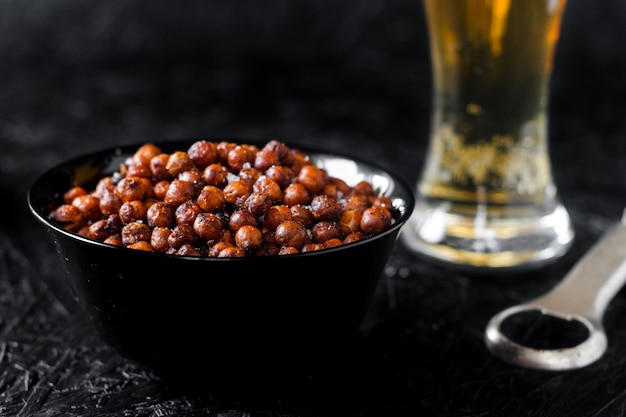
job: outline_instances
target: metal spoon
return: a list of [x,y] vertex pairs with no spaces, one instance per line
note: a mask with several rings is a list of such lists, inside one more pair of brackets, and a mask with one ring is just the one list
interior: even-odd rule
[[[489,350],[498,357],[507,362],[524,367],[547,370],[566,370],[584,367],[599,359],[605,352],[607,345],[607,339],[602,322],[604,312],[609,303],[626,281],[626,209],[619,224],[612,226],[596,244],[591,248],[558,285],[546,294],[526,303],[507,308],[494,316],[488,323],[485,333],[485,341]],[[575,343],[554,347],[528,346],[526,342],[520,342],[509,337],[512,333],[504,334],[505,325],[528,318],[551,321],[551,325],[542,327],[552,329],[554,323],[561,322],[562,328],[571,330],[573,325],[585,328],[585,335]],[[566,336],[564,331],[558,334]]]

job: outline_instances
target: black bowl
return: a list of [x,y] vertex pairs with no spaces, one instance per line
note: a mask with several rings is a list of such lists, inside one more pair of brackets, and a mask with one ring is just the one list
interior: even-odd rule
[[[391,228],[380,234],[357,242],[325,250],[291,255],[262,256],[242,258],[198,258],[159,254],[117,247],[97,242],[66,231],[48,218],[49,206],[73,185],[93,186],[96,180],[119,170],[119,164],[135,151],[139,144],[102,151],[75,158],[47,171],[35,181],[28,195],[28,203],[33,215],[44,225],[67,271],[76,298],[84,308],[102,339],[126,357],[166,375],[185,375],[202,374],[204,380],[244,379],[266,374],[279,375],[283,372],[309,372],[321,363],[341,362],[340,356],[356,335],[400,231],[413,210],[414,198],[410,188],[399,178],[374,164],[314,149],[299,148],[311,156],[315,164],[349,183],[366,180],[392,199],[400,214]],[[191,142],[173,141],[157,143],[165,152],[187,149]]]

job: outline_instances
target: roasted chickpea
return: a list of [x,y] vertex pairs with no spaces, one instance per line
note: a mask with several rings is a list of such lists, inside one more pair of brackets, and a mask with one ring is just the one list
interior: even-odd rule
[[148,143],[140,146],[135,152],[132,157],[132,164],[144,165],[149,166],[150,163],[153,157],[162,153],[160,148],[154,144]]
[[341,214],[341,208],[339,203],[334,199],[326,195],[322,194],[314,197],[311,202],[311,212],[314,218],[319,221],[339,221]]
[[157,202],[151,205],[147,210],[146,216],[149,227],[172,227],[175,222],[175,209],[167,203],[160,201],[162,202]]
[[343,239],[343,245],[365,239],[367,236],[365,233],[361,232],[353,232],[355,233],[351,233]]
[[228,175],[229,171],[226,167],[218,163],[214,163],[209,165],[203,170],[202,177],[204,181],[207,185],[211,185],[216,187],[223,188],[228,182]]
[[233,248],[237,247],[233,244],[235,243],[220,241],[211,246],[207,254],[210,257],[218,257],[221,251],[227,248]]
[[343,180],[339,178],[335,177],[329,177],[329,183],[333,185],[336,189],[338,194],[339,194],[338,197],[348,195],[350,192],[350,186]]
[[310,210],[307,206],[298,204],[300,205],[295,205],[290,207],[290,211],[292,215],[292,220],[296,221],[302,224],[305,228],[309,228],[314,223],[314,219],[312,214]]
[[153,198],[154,197],[153,186],[152,182],[150,178],[140,178],[141,183],[142,182],[145,194],[145,199]]
[[169,235],[171,234],[171,230],[166,227],[154,227],[152,231],[150,242],[151,245],[155,251],[155,252],[164,253],[170,248],[169,243]]
[[263,240],[264,244],[279,246],[275,238],[275,232],[274,230],[270,230],[265,227],[262,228]]
[[224,227],[222,221],[215,214],[202,212],[198,214],[193,224],[193,230],[197,236],[203,239],[208,240],[212,240],[218,238],[222,234]]
[[[223,232],[218,238],[214,240],[215,243],[220,242],[225,242],[230,243],[234,245],[235,244],[233,235],[233,231],[225,227],[225,228]],[[225,220],[220,218],[222,220],[222,224],[226,224]]]
[[337,238],[332,238],[323,242],[323,246],[325,249],[339,246],[343,245],[343,241],[341,239]]
[[250,225],[258,228],[258,221],[256,216],[246,210],[235,210],[231,215],[229,221],[229,227],[231,231],[236,232],[240,228],[245,225]]
[[387,209],[388,210],[393,210],[394,208],[393,204],[390,198],[386,196],[376,196],[372,198],[371,204],[372,206],[383,207]]
[[118,182],[116,188],[117,193],[119,197],[123,202],[135,200],[142,200],[146,195],[146,189],[145,182],[138,177],[125,177]]
[[174,151],[170,156],[167,163],[166,168],[172,177],[176,177],[183,172],[191,170],[195,168],[195,166],[192,160],[186,152],[180,151]]
[[282,246],[280,249],[278,254],[281,255],[295,254],[300,253],[300,250],[294,247],[288,246]]
[[123,225],[122,221],[118,215],[110,215],[105,218],[92,223],[89,227],[89,234],[92,238],[96,240],[103,241],[112,236],[116,235],[120,235]]
[[154,252],[154,250],[148,241],[139,241],[138,242],[132,243],[126,246],[130,249],[139,250],[149,252]]
[[339,224],[343,234],[346,235],[361,231],[360,226],[361,219],[362,217],[363,209],[352,209],[343,212],[340,217]]
[[275,237],[277,243],[282,246],[291,246],[300,249],[307,241],[307,232],[305,227],[301,223],[291,220],[280,223],[276,228]]
[[255,155],[253,151],[249,146],[243,145],[238,145],[227,153],[227,162],[229,167],[235,171],[239,171],[247,166],[251,167],[254,162]]
[[144,206],[146,209],[146,215],[147,213],[147,209],[154,204],[158,202],[160,202],[163,200],[153,197],[148,197],[150,198],[146,198],[143,202]]
[[136,243],[140,241],[144,241],[149,242],[151,237],[152,232],[150,228],[147,224],[138,222],[132,222],[123,226],[121,233],[123,245],[127,247],[132,244]]
[[301,169],[297,176],[297,182],[303,185],[310,192],[308,193],[316,194],[321,192],[328,181],[327,173],[322,169],[313,165],[304,165]]
[[100,193],[99,202],[100,210],[104,216],[114,214],[118,214],[120,209],[123,202],[119,196],[115,188],[110,189],[108,188],[103,188]]
[[337,200],[339,196],[339,192],[334,184],[328,183],[326,185],[325,184],[321,193],[322,194],[335,200]]
[[85,225],[76,232],[79,235],[84,237],[88,239],[97,240],[95,236],[91,234],[90,227],[89,225]]
[[290,167],[281,165],[273,165],[267,169],[264,173],[266,177],[271,179],[277,182],[282,190],[290,184],[291,184],[295,176],[293,171]]
[[182,223],[177,225],[173,228],[171,233],[168,238],[168,243],[171,248],[178,249],[182,246],[186,244],[195,244],[197,239],[196,235],[192,226],[186,223]]
[[152,173],[151,169],[149,165],[139,164],[133,164],[128,166],[128,169],[126,175],[128,176],[140,178],[152,178]]
[[272,199],[267,193],[263,192],[252,192],[244,202],[244,207],[250,212],[254,215],[258,217],[264,216],[272,205]]
[[90,224],[87,228],[87,234],[83,228],[79,234],[87,236],[91,239],[102,241],[111,236],[115,234],[120,232],[120,228],[115,231],[109,230],[108,223],[106,219],[101,219]]
[[164,200],[166,194],[170,184],[170,180],[159,180],[153,187],[153,191],[154,197],[160,200]]
[[177,224],[185,223],[189,224],[193,224],[196,218],[203,210],[198,203],[191,200],[187,200],[175,209],[175,220]]
[[272,151],[278,156],[280,164],[287,166],[291,166],[294,161],[294,156],[290,148],[284,143],[277,140],[271,140],[265,144],[262,150],[268,151]]
[[164,198],[164,201],[172,206],[176,207],[184,202],[194,198],[196,190],[194,184],[178,179],[174,179],[170,184]]
[[283,203],[289,206],[309,204],[310,200],[310,194],[304,185],[297,183],[288,185],[284,190],[282,198]]
[[54,210],[51,214],[52,219],[66,230],[74,232],[78,232],[82,227],[86,225],[86,220],[81,210],[77,207],[70,204],[63,204]]
[[119,247],[123,247],[123,245],[122,238],[120,234],[115,234],[104,239],[103,243]]
[[280,246],[279,246],[275,243],[263,242],[263,244],[256,250],[255,255],[258,256],[269,256],[278,255],[280,251]]
[[201,191],[204,186],[202,179],[201,173],[194,169],[190,170],[184,171],[178,175],[178,179],[191,183],[194,187],[194,195],[197,195]]
[[189,157],[198,168],[203,169],[209,165],[214,163],[218,161],[219,155],[216,145],[212,142],[204,140],[200,140],[193,143],[189,148],[187,152]]
[[254,167],[260,171],[264,171],[271,167],[271,166],[280,164],[280,158],[274,150],[270,149],[263,149],[256,153],[254,163]]
[[342,211],[357,210],[363,210],[366,208],[371,207],[366,197],[362,195],[350,195],[341,203]]
[[123,223],[129,223],[146,219],[147,210],[143,202],[139,200],[130,201],[124,202],[120,208],[119,213],[119,217]]
[[91,194],[86,195],[82,195],[78,196],[73,199],[71,204],[75,206],[80,209],[84,216],[87,221],[94,221],[102,217],[102,213],[99,206],[100,202],[99,198]]
[[251,186],[248,182],[239,180],[230,183],[224,187],[223,192],[226,202],[234,206],[234,207],[241,208],[250,194],[251,192]]
[[175,255],[181,256],[200,257],[202,256],[202,252],[193,246],[189,244],[184,244],[176,251]]
[[270,230],[275,230],[278,225],[283,222],[288,220],[292,220],[292,214],[290,208],[286,205],[275,205],[270,207],[265,215],[264,220],[264,226]]
[[253,184],[263,175],[262,172],[252,167],[244,167],[239,171],[238,176],[242,181],[246,181],[250,183],[251,184]]
[[297,175],[301,171],[302,167],[313,164],[309,156],[301,150],[293,149],[292,151],[293,159],[293,163],[290,165],[293,171]]
[[226,141],[222,141],[218,143],[217,142],[216,146],[218,153],[218,158],[219,158],[218,162],[224,165],[228,165],[228,153],[233,149],[238,146],[237,144],[232,142]]
[[239,247],[235,246],[230,246],[221,250],[217,256],[219,258],[224,258],[245,257],[246,255],[245,250]]
[[339,239],[343,237],[343,235],[337,223],[328,221],[320,221],[313,225],[311,229],[311,234],[313,242],[318,243],[323,243],[328,240],[333,239]]
[[77,197],[82,196],[84,196],[88,194],[86,190],[82,187],[78,186],[76,186],[66,191],[63,195],[63,203],[67,204],[71,204],[73,200]]
[[158,181],[167,180],[171,180],[174,176],[169,172],[167,168],[170,156],[165,153],[154,156],[150,161],[150,168],[153,178]]
[[252,190],[256,192],[263,192],[269,195],[272,201],[272,202],[279,201],[282,195],[282,190],[279,184],[274,180],[265,176],[264,176],[257,179],[253,186]]
[[198,196],[197,201],[198,206],[203,210],[207,212],[214,212],[221,211],[225,208],[226,202],[223,191],[219,188],[215,186],[209,185],[205,185]]
[[235,242],[237,246],[247,251],[251,251],[255,250],[259,248],[263,242],[262,236],[262,232],[257,228],[253,226],[249,225],[245,225],[239,228],[235,234]]
[[[95,196],[101,199],[104,192],[108,191],[115,190],[115,185],[111,176],[101,178],[98,182],[93,193]],[[72,201],[67,201],[68,204]]]
[[324,249],[324,248],[323,244],[319,243],[308,243],[304,245],[301,250],[302,253],[309,252],[318,251]]
[[369,182],[365,181],[360,181],[360,182],[356,184],[353,188],[352,193],[358,195],[363,195],[368,197],[377,195],[376,194],[372,186]]
[[361,229],[364,233],[369,234],[376,234],[381,232],[387,229],[391,226],[391,218],[388,213],[388,211],[386,211],[382,208],[378,207],[371,207],[364,210],[362,216],[360,224]]

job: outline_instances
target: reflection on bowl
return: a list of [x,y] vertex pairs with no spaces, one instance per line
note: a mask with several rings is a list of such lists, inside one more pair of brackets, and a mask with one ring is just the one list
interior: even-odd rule
[[[413,210],[414,198],[410,189],[401,179],[371,163],[314,149],[300,149],[312,157],[314,164],[352,185],[361,180],[368,181],[392,200],[398,214],[389,230],[363,240],[319,251],[287,255],[222,258],[176,256],[122,248],[89,239],[64,229],[49,219],[49,207],[71,187],[77,185],[92,187],[99,178],[117,171],[121,163],[134,153],[139,145],[130,145],[78,157],[49,170],[35,181],[27,196],[31,212],[45,227],[67,272],[77,299],[84,308],[102,339],[128,358],[168,375],[186,375],[201,373],[217,382],[232,377],[238,380],[255,377],[267,372],[275,374],[309,371],[340,352],[356,334],[402,227]],[[172,141],[157,143],[165,152],[187,149],[191,142]]]

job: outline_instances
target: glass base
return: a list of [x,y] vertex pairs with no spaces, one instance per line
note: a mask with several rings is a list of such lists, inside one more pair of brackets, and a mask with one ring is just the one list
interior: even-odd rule
[[450,203],[443,201],[427,202],[418,200],[414,212],[402,231],[400,237],[404,244],[411,250],[434,260],[472,269],[500,269],[504,268],[525,269],[541,266],[558,258],[564,254],[572,243],[574,236],[569,215],[565,208],[559,203],[554,203],[550,207],[517,209],[504,216],[488,215],[486,210],[475,208],[469,211],[456,208]]

